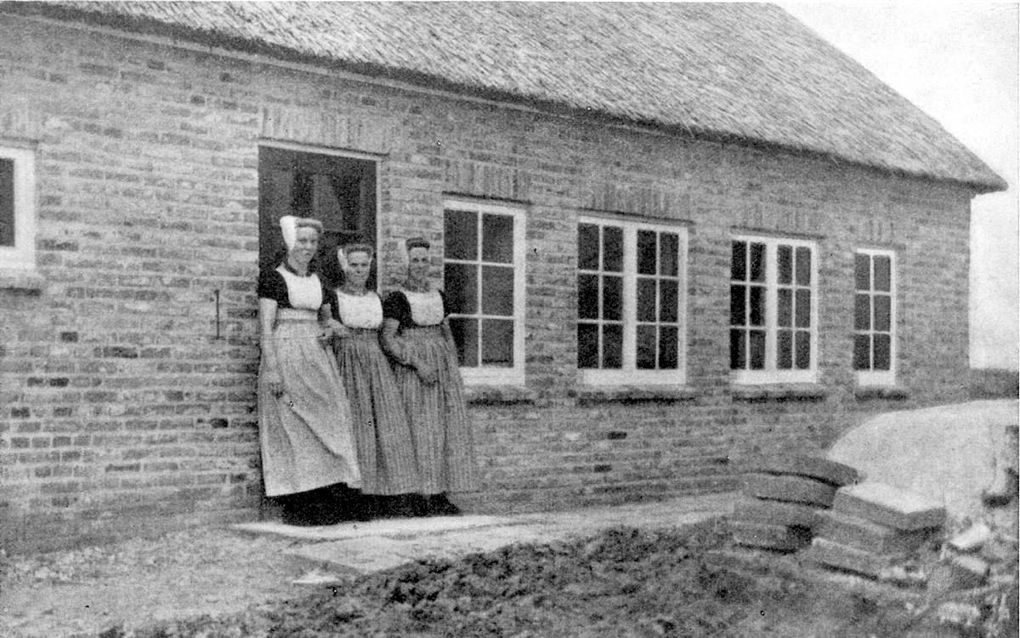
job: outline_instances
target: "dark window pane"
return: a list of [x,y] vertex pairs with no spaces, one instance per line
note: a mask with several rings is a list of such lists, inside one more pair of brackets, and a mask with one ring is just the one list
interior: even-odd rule
[[637,320],[642,321],[651,322],[656,320],[656,279],[640,278],[637,281]]
[[580,224],[578,228],[578,268],[585,270],[598,270],[599,266],[599,230],[598,226],[590,224]]
[[622,320],[622,278],[614,276],[603,276],[602,318],[608,320]]
[[869,330],[871,325],[871,299],[870,295],[864,294],[855,294],[854,325],[854,330]]
[[792,326],[792,309],[793,299],[792,290],[788,288],[782,288],[777,291],[777,321],[779,326],[784,327]]
[[659,337],[659,368],[675,370],[678,366],[678,328],[669,326],[664,326],[660,328]]
[[733,370],[740,370],[744,369],[746,364],[745,347],[745,332],[741,330],[730,329],[730,368]]
[[460,366],[465,367],[478,367],[478,323],[477,319],[459,318],[449,318],[449,324],[457,347]]
[[744,281],[746,278],[746,242],[738,242],[734,241],[731,246],[732,253],[731,256],[731,279],[737,281]]
[[765,245],[760,243],[752,243],[750,246],[750,281],[763,282],[765,279]]
[[482,349],[482,355],[481,364],[489,366],[513,367],[514,326],[512,320],[484,319],[482,323],[482,333],[481,337]]
[[623,248],[623,232],[621,228],[612,226],[607,226],[603,228],[603,269],[607,271],[616,272],[622,271]]
[[869,334],[856,334],[854,337],[854,343],[853,366],[855,370],[870,370],[870,349],[871,339]]
[[810,368],[811,358],[811,354],[810,333],[806,331],[797,331],[795,338],[795,351],[796,367],[803,370]]
[[891,328],[891,298],[886,295],[874,295],[874,330],[888,332]]
[[478,312],[477,296],[477,285],[478,267],[472,264],[445,263],[444,268],[444,290],[449,313],[457,314],[470,314]]
[[448,210],[445,212],[444,235],[444,254],[446,259],[471,260],[477,259],[478,223],[478,214],[471,212]]
[[637,234],[637,254],[638,274],[644,274],[653,275],[657,273],[658,258],[657,251],[657,239],[655,231],[640,230]]
[[14,159],[0,159],[0,246],[14,246],[15,242],[14,180]]
[[585,369],[598,368],[598,326],[594,324],[588,324],[578,323],[577,328],[578,362],[578,368]]
[[798,247],[796,250],[796,283],[799,285],[810,285],[811,281],[811,250],[806,247]]
[[788,330],[780,330],[777,334],[777,368],[786,370],[791,369],[793,365],[792,349],[793,343],[793,338],[792,331]]
[[750,320],[749,324],[755,326],[760,326],[765,324],[765,288],[758,286],[749,287],[750,299]]
[[599,319],[598,275],[586,274],[578,274],[578,317],[581,319]]
[[859,291],[866,291],[870,290],[870,265],[871,259],[869,255],[865,254],[855,254],[855,289]]
[[482,266],[482,310],[483,314],[512,317],[514,313],[514,271],[512,267],[494,266]]
[[678,266],[679,254],[679,236],[674,233],[662,233],[660,236],[660,256],[659,273],[664,276],[678,276],[679,272]]
[[891,259],[887,256],[874,256],[874,290],[887,292],[891,290]]
[[777,252],[777,270],[778,282],[781,284],[789,284],[792,280],[792,260],[793,256],[792,247],[788,245],[779,245]]
[[638,326],[636,338],[637,342],[636,365],[638,369],[655,369],[656,365],[657,344],[656,341],[656,326]]
[[765,361],[765,331],[749,331],[749,349],[750,369],[757,370],[764,369]]
[[730,324],[734,326],[741,326],[745,325],[746,315],[746,287],[741,285],[731,285],[730,292]]
[[603,325],[602,330],[603,364],[603,368],[622,368],[622,326],[618,325]]
[[678,288],[679,282],[674,280],[659,280],[660,294],[660,301],[659,320],[665,322],[674,322],[678,321]]
[[874,370],[889,370],[891,359],[891,340],[889,335],[876,334],[874,337]]
[[806,328],[811,326],[811,291],[808,289],[799,289],[796,291],[795,304],[795,319],[797,327]]
[[484,214],[482,222],[482,260],[499,263],[505,263],[509,264],[513,262],[513,217],[506,215]]

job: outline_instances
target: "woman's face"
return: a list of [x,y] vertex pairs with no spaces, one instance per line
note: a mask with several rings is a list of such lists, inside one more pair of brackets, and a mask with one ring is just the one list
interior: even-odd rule
[[307,227],[299,227],[297,231],[295,244],[290,253],[291,259],[298,265],[306,267],[314,256],[318,248],[319,238],[319,234],[315,228]]
[[425,281],[428,277],[430,266],[429,252],[427,248],[421,247],[415,247],[408,251],[408,274],[409,278],[415,281]]
[[364,288],[366,284],[371,268],[371,259],[367,253],[363,251],[356,251],[347,255],[347,268],[345,272],[349,282],[356,288]]

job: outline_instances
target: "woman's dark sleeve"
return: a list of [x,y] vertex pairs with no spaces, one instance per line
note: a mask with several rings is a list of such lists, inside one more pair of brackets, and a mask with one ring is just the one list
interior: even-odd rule
[[261,271],[259,277],[257,287],[257,297],[271,299],[277,302],[279,308],[290,308],[289,297],[285,280],[275,269]]
[[400,291],[395,291],[388,294],[383,302],[383,315],[385,319],[393,319],[398,321],[401,327],[408,325],[410,316],[410,307],[406,298]]
[[339,305],[339,301],[335,290],[329,288],[323,285],[322,292],[323,305],[329,305],[331,310],[331,317],[340,322]]
[[444,291],[438,290],[441,299],[442,307],[442,312],[444,319],[450,314],[448,309],[446,296]]

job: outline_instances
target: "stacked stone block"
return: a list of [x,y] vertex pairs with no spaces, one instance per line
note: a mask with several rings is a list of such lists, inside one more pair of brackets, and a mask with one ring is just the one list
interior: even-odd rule
[[831,511],[822,512],[810,552],[811,557],[821,564],[877,578],[883,570],[921,547],[939,532],[945,520],[945,508],[924,496],[877,482],[865,482],[860,484],[841,488],[836,493]]
[[820,512],[831,507],[838,487],[852,483],[858,479],[854,469],[846,465],[820,458],[803,456],[780,456],[754,460],[749,466],[750,472],[746,475],[743,495],[735,505],[731,522],[734,538],[738,544],[780,551],[795,551],[811,544],[812,532],[821,522]]

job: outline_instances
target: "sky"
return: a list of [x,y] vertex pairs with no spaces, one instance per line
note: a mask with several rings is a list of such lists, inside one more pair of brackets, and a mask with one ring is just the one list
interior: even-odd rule
[[781,7],[854,59],[935,119],[1010,184],[1008,192],[982,195],[972,200],[970,325],[971,367],[1018,369],[1018,345],[1020,341],[1020,286],[1018,206],[1018,143],[1020,66],[1018,52],[1018,5],[1014,3],[900,2],[817,3],[780,3]]

